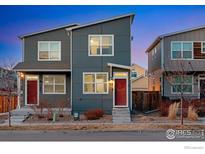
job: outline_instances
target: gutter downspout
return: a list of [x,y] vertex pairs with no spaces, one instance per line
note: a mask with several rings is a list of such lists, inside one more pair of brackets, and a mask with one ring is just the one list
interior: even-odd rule
[[161,95],[164,96],[164,75],[163,74],[165,69],[164,68],[164,38],[162,38],[161,41],[161,67],[162,71],[161,78],[161,86],[162,84],[161,89]]
[[73,112],[73,108],[71,107],[73,107],[72,100],[72,31],[71,29],[68,33],[68,34],[70,38],[70,71],[71,69],[70,74],[70,82],[71,80],[70,85],[70,102],[71,114]]

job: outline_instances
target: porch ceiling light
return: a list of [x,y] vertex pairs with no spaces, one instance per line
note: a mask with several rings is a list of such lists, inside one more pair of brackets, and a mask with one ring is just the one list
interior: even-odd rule
[[115,82],[112,80],[113,79],[109,80],[109,84],[113,84]]
[[19,75],[21,79],[24,79],[25,75],[24,77],[24,73],[20,72],[20,74]]

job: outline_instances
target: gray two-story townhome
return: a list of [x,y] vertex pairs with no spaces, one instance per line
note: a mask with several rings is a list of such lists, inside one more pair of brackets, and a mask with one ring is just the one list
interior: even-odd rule
[[25,76],[21,80],[21,84],[23,81],[23,97],[24,101],[20,106],[38,105],[43,102],[47,102],[55,107],[57,107],[58,102],[70,102],[71,106],[73,112],[83,112],[92,109],[98,108],[102,109],[107,113],[112,113],[114,107],[115,108],[126,109],[131,110],[131,84],[130,80],[131,58],[131,25],[135,14],[128,14],[84,25],[72,24],[61,27],[24,35],[20,37],[23,44],[23,61],[18,64],[14,69]]
[[189,29],[162,35],[156,38],[156,39],[149,47],[146,51],[148,54],[148,61],[149,83],[149,90],[156,91],[160,91],[162,96],[170,97],[168,98],[173,99],[177,99],[183,92],[184,97],[188,99],[200,99],[205,98],[205,26],[198,27]]

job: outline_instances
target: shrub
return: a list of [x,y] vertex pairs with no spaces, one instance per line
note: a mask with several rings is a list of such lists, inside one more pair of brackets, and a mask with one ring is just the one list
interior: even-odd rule
[[104,111],[100,109],[91,109],[93,110],[89,110],[86,112],[84,114],[87,120],[95,120],[101,118],[99,117],[103,117],[104,113]]
[[53,120],[53,113],[52,106],[48,104],[47,105],[47,120],[49,121]]
[[66,105],[66,103],[64,102],[59,102],[58,104],[59,108],[58,106],[59,110],[59,117],[64,117],[64,109]]
[[104,113],[105,112],[101,109],[96,109],[95,112],[96,112],[96,116],[101,117],[103,117]]
[[198,120],[198,115],[196,110],[193,106],[189,106],[188,110],[188,114],[187,118],[190,120],[194,120],[194,121]]
[[176,119],[178,107],[179,105],[179,103],[173,103],[175,104],[171,104],[169,107],[169,110],[168,117],[171,121],[172,120]]

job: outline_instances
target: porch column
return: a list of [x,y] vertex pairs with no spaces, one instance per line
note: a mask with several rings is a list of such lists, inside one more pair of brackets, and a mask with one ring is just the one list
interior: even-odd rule
[[21,97],[21,80],[20,73],[18,73],[17,78],[17,108],[18,110],[21,106],[20,107]]

